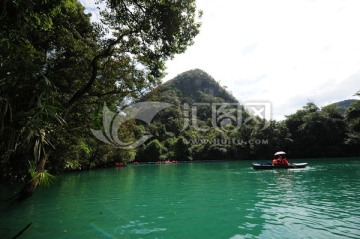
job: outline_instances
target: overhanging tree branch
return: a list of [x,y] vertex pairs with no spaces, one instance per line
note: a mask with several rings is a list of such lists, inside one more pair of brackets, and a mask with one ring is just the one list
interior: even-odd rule
[[118,37],[116,40],[111,41],[106,49],[100,54],[96,55],[93,59],[91,63],[92,71],[91,76],[88,82],[74,94],[66,104],[65,103],[65,108],[69,108],[77,101],[90,91],[96,80],[98,73],[99,69],[102,69],[99,65],[101,60],[112,56],[114,52],[114,47],[121,42],[121,41],[125,36],[130,35],[138,31],[139,30],[133,30],[128,32],[127,32]]

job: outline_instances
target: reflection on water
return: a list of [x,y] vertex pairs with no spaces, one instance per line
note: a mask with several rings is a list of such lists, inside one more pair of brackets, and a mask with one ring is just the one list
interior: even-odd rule
[[306,169],[254,170],[250,167],[251,162],[233,162],[167,165],[141,165],[121,168],[70,174],[60,176],[52,188],[39,191],[29,200],[14,207],[2,203],[0,217],[0,238],[11,238],[26,225],[31,222],[31,226],[20,238],[178,238],[356,238],[360,238],[360,199],[356,196],[360,190],[358,179],[360,175],[360,161],[322,160],[310,160]]

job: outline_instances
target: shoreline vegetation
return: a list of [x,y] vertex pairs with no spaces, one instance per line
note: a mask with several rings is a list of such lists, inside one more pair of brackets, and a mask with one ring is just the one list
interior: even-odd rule
[[[1,12],[0,71],[0,181],[6,183],[22,182],[24,186],[16,198],[26,199],[41,185],[50,185],[55,175],[70,171],[88,170],[132,162],[182,161],[201,162],[220,159],[239,160],[255,160],[269,157],[277,150],[285,150],[292,158],[311,157],[360,156],[360,101],[355,100],[346,105],[331,105],[321,108],[310,102],[283,121],[277,122],[260,115],[254,116],[223,86],[204,71],[196,69],[182,73],[173,79],[162,84],[161,80],[166,74],[165,61],[187,50],[200,30],[202,13],[196,6],[196,0],[182,1],[141,0],[121,2],[105,0],[101,16],[102,24],[90,22],[90,14],[86,14],[83,6],[76,0],[43,1],[39,3],[32,3],[17,0],[5,1]],[[114,114],[111,120],[124,114],[123,108],[135,103],[151,101],[172,104],[157,113],[149,124],[135,118],[118,125],[118,129],[103,129],[108,120],[104,115],[104,104]],[[121,142],[133,142],[151,133],[152,137],[137,147],[126,149],[99,141],[93,134],[91,129],[114,132]],[[106,141],[115,142],[113,135],[107,135]],[[115,125],[108,122],[109,128]]]

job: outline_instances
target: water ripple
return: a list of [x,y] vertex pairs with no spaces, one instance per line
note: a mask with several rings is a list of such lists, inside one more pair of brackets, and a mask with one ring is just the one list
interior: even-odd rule
[[[271,233],[277,233],[282,230],[285,235],[296,235],[301,238],[307,238],[311,235],[316,238],[337,238],[341,237],[356,238],[360,238],[360,201],[357,196],[360,190],[360,186],[356,178],[349,174],[335,175],[325,171],[327,167],[317,167],[313,174],[299,174],[297,175],[287,172],[283,174],[275,174],[277,178],[273,181],[268,183],[266,188],[256,193],[259,200],[255,206],[260,209],[263,213],[261,217],[266,221],[266,228],[261,237],[267,238],[271,238]],[[287,227],[292,232],[286,232]],[[307,229],[306,235],[302,230]],[[351,169],[348,173],[355,173]],[[300,179],[306,178],[306,180]]]
[[32,226],[21,237],[25,239],[30,238],[45,239],[54,237],[61,238],[120,238],[124,239],[141,238],[169,238],[173,239],[194,238],[228,238],[232,239],[249,238],[360,238],[360,201],[358,194],[360,187],[358,181],[360,174],[360,161],[356,160],[350,162],[313,160],[308,168],[300,170],[278,170],[262,171],[254,170],[249,166],[249,162],[242,162],[164,165],[142,165],[115,170],[97,170],[92,172],[60,176],[53,188],[40,190],[28,201],[11,210],[2,210],[0,214],[0,237],[10,238],[29,222],[33,222]]

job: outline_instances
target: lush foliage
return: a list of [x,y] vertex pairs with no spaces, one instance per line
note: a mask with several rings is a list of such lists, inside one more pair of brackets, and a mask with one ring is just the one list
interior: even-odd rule
[[[90,15],[86,14],[83,6],[75,0],[46,0],[42,1],[22,0],[4,0],[0,7],[0,154],[1,176],[12,181],[21,180],[28,182],[27,178],[47,175],[46,168],[52,172],[89,168],[111,164],[115,161],[134,160],[135,151],[125,151],[101,144],[91,135],[90,128],[100,128],[102,124],[102,107],[105,101],[110,109],[116,111],[120,101],[127,95],[138,96],[158,85],[164,73],[164,62],[175,55],[184,52],[198,33],[200,25],[198,19],[202,14],[196,9],[195,0],[180,1],[146,0],[102,0],[98,2],[105,6],[101,12],[101,22],[90,23]],[[36,165],[29,174],[29,161]],[[32,180],[35,189],[40,180]],[[41,148],[36,158],[33,152],[39,149],[39,144]],[[129,133],[126,137],[130,139],[135,134]]]

